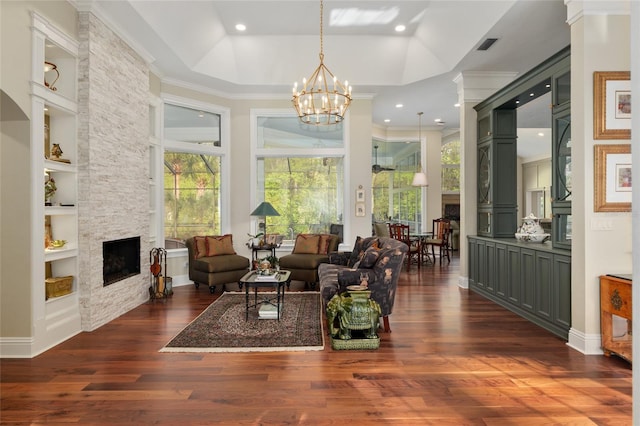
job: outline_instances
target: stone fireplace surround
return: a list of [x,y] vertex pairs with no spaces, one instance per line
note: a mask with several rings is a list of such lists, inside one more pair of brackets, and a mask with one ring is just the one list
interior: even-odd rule
[[[91,331],[145,302],[148,298],[149,270],[148,258],[150,221],[149,208],[149,65],[94,15],[88,12],[79,12],[79,34],[80,50],[78,72],[78,192],[79,230],[79,298],[82,330]],[[141,273],[104,287],[102,246],[104,241],[127,238],[141,236],[140,247]]]

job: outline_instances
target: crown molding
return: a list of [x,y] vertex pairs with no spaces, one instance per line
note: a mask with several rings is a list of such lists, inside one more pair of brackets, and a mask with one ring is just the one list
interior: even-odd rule
[[631,9],[631,1],[627,0],[565,0],[565,5],[567,8],[567,23],[571,25],[585,16],[594,16],[601,15],[605,16],[612,15],[630,15]]

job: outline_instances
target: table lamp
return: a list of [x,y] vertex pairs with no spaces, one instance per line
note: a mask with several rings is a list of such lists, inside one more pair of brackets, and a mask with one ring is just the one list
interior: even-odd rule
[[264,221],[259,223],[259,231],[263,233],[263,241],[266,236],[266,216],[281,216],[269,202],[264,201],[249,215],[252,216],[264,217]]

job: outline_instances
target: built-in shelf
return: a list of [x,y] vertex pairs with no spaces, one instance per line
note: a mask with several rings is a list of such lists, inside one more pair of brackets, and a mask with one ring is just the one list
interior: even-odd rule
[[53,216],[56,215],[77,215],[77,206],[45,206],[45,215]]
[[[78,115],[77,92],[78,42],[52,25],[47,19],[33,11],[32,16],[31,104],[32,111],[31,134],[31,145],[32,191],[40,202],[33,205],[32,247],[42,247],[41,251],[37,250],[33,256],[31,268],[33,303],[33,352],[38,353],[44,348],[50,347],[78,333],[81,329],[78,289],[79,262],[78,225],[78,174],[77,159]],[[46,299],[46,278],[74,276],[71,294]],[[47,177],[55,179],[56,190],[49,200],[52,205],[46,207],[44,182]],[[54,249],[44,248],[47,240],[63,239],[67,242],[62,248]],[[45,70],[45,62],[55,64],[59,75],[58,79]],[[55,143],[61,148],[60,161],[50,159]]]
[[44,162],[44,169],[46,172],[77,173],[77,168],[75,164],[70,164],[62,162],[45,159]]

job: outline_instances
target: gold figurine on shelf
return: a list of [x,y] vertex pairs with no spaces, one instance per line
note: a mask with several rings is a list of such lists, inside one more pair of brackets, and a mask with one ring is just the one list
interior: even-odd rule
[[70,163],[70,160],[66,159],[60,157],[62,156],[63,152],[59,144],[57,144],[53,143],[50,154],[49,160],[58,161],[56,162]]

